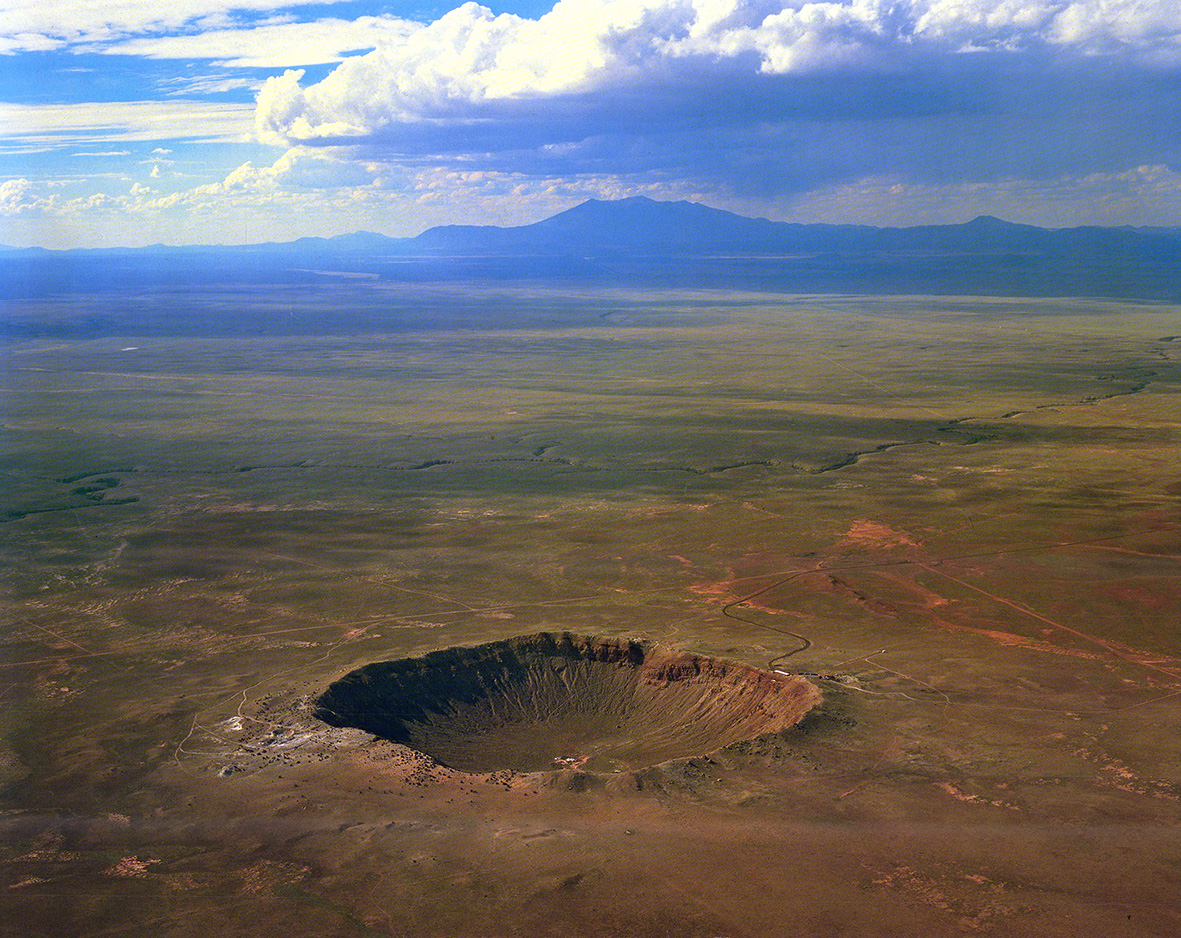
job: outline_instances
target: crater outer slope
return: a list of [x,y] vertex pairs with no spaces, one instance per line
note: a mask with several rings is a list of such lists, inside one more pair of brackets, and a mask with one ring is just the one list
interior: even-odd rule
[[509,769],[526,772],[574,766],[597,772],[625,771],[712,752],[737,742],[792,727],[821,699],[820,691],[805,679],[768,672],[740,663],[654,649],[641,642],[541,633],[473,647],[444,649],[421,657],[369,664],[335,681],[317,701],[316,716],[331,725],[356,727],[417,750],[454,769],[475,773]]

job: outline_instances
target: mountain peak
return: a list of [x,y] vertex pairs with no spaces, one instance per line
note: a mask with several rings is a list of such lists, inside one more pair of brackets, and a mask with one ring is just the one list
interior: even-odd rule
[[983,214],[976,217],[966,224],[980,229],[981,228],[1018,227],[1013,223],[1009,222],[992,215]]
[[[805,225],[747,217],[691,201],[659,201],[642,195],[619,200],[589,199],[546,220],[514,227],[458,225],[431,228],[414,238],[388,238],[372,232],[235,248],[204,247],[31,253],[0,250],[12,286],[17,271],[20,289],[47,291],[63,277],[51,262],[76,264],[99,282],[108,275],[110,255],[133,259],[118,268],[120,277],[141,258],[144,277],[166,268],[190,277],[193,268],[217,268],[226,277],[254,276],[269,263],[281,277],[319,277],[329,270],[386,275],[399,279],[418,277],[636,278],[645,283],[713,283],[815,292],[959,292],[1010,295],[1088,295],[1175,298],[1178,294],[1176,271],[1181,263],[1181,230],[1138,231],[1112,228],[1045,229],[983,215],[961,224],[887,228],[858,225]],[[206,263],[212,254],[222,259],[218,265]]]

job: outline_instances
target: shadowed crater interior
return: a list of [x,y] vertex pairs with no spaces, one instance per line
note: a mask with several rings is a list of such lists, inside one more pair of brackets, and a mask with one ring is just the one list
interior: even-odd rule
[[803,679],[767,672],[743,664],[654,649],[640,642],[543,633],[473,647],[446,649],[418,657],[367,665],[334,682],[317,701],[316,716],[331,725],[355,727],[424,752],[443,765],[472,773],[511,769],[525,772],[574,766],[600,772],[636,769],[670,760],[709,753],[731,744],[793,726],[822,698],[817,688]]

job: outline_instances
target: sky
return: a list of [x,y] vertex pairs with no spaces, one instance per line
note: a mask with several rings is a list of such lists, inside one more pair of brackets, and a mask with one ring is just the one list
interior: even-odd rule
[[903,225],[964,222],[982,213],[1046,227],[1181,224],[1181,5],[1170,0],[527,0],[455,4],[443,1],[293,3],[283,0],[0,0],[0,244],[51,248],[277,241],[366,230],[407,237],[439,223],[526,225],[591,198],[688,199],[746,214],[786,221]]

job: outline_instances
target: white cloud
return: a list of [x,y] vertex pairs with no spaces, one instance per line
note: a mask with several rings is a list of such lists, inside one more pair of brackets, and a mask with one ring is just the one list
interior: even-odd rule
[[724,67],[743,73],[785,74],[834,69],[854,62],[871,69],[898,68],[919,53],[953,56],[960,49],[1010,49],[1025,45],[1067,47],[1088,54],[1102,51],[1156,58],[1169,53],[1181,62],[1181,12],[1147,0],[1043,0],[1030,3],[1007,0],[831,0],[805,3],[794,0],[563,0],[538,20],[499,15],[470,1],[428,25],[409,24],[406,36],[381,43],[373,53],[347,59],[320,83],[303,88],[298,71],[269,79],[258,97],[258,135],[275,143],[370,135],[392,125],[429,121],[481,120],[497,114],[496,105],[677,80],[692,81]]
[[218,60],[213,64],[223,67],[275,68],[341,62],[347,53],[372,49],[382,43],[401,41],[421,26],[389,15],[361,17],[352,21],[332,18],[245,28],[216,30],[184,35],[135,38],[96,46],[94,50],[109,54],[140,56],[155,59],[184,59],[205,58]]
[[[276,208],[286,211],[325,211],[383,198],[381,167],[333,150],[293,148],[269,166],[256,167],[251,161],[239,166],[220,181],[170,193],[134,181],[123,196],[112,196],[102,193],[85,193],[71,198],[46,192],[54,183],[20,178],[0,183],[0,215],[42,213],[59,217],[97,211],[136,215],[170,213],[178,217],[184,213]],[[150,177],[158,180],[162,175],[155,166]]]
[[219,104],[183,101],[140,101],[41,105],[1,103],[0,109],[0,153],[33,146],[49,147],[100,142],[157,141],[175,139],[230,142],[243,140],[250,132],[254,108],[245,104]]
[[[0,55],[11,55],[21,52],[43,52],[52,51],[64,45],[64,40],[34,32],[17,31],[0,33]],[[0,14],[7,12],[0,7]]]
[[[29,230],[23,241],[67,247],[81,243],[142,244],[160,241],[216,244],[230,237],[283,240],[309,234],[332,235],[360,229],[376,230],[395,235],[413,235],[433,225],[458,222],[513,225],[544,218],[588,198],[617,198],[633,195],[651,195],[663,198],[703,198],[703,194],[685,186],[648,179],[585,175],[575,179],[529,176],[517,173],[424,167],[414,169],[372,162],[345,148],[296,148],[285,153],[271,165],[244,163],[217,182],[172,192],[128,180],[121,194],[79,192],[75,184],[73,197],[48,194],[49,184],[16,179],[0,190],[0,212],[11,215],[8,225],[15,233],[18,220]],[[29,227],[40,218],[40,228]]]
[[30,180],[23,178],[8,180],[0,184],[0,215],[13,215],[23,211],[28,211],[36,206],[37,201],[33,194],[34,186]]
[[1181,224],[1181,174],[1163,166],[1141,166],[1123,173],[1064,176],[1050,181],[1013,178],[993,182],[930,184],[877,176],[820,189],[771,204],[764,201],[750,203],[663,179],[604,175],[568,177],[437,167],[410,170],[357,158],[345,149],[292,149],[270,165],[243,164],[219,181],[175,192],[162,192],[139,182],[129,183],[122,194],[84,193],[71,197],[49,191],[49,185],[19,178],[0,184],[0,212],[13,228],[38,217],[49,221],[56,236],[85,231],[106,231],[104,243],[222,242],[230,232],[247,238],[285,240],[308,234],[332,235],[363,228],[410,236],[434,224],[456,223],[513,225],[543,219],[587,198],[619,198],[635,195],[697,200],[746,214],[814,221],[853,222],[883,225],[959,222],[983,213],[1050,227],[1084,224]]
[[1062,176],[1050,180],[1010,178],[994,181],[939,184],[908,182],[889,177],[867,178],[851,183],[826,187],[793,198],[778,205],[780,216],[808,221],[902,226],[928,223],[935,224],[962,221],[983,214],[1050,228],[1094,224],[1102,225],[1181,224],[1181,174],[1162,165],[1140,166],[1121,173],[1094,173],[1081,176]]
[[[566,93],[594,88],[610,72],[617,76],[652,53],[652,31],[642,29],[651,11],[685,23],[684,13],[662,7],[663,0],[646,5],[644,0],[608,0],[607,4],[580,0],[563,0],[548,14],[535,21],[507,14],[499,16],[474,3],[467,3],[428,26],[418,27],[401,42],[384,44],[368,55],[348,59],[321,83],[305,89],[298,86],[303,73],[292,71],[268,80],[259,96],[258,134],[269,143],[368,134],[392,122],[444,116],[463,117],[464,106],[519,97]],[[631,39],[641,40],[628,50]]]
[[209,75],[201,76],[183,75],[161,80],[160,87],[172,89],[166,92],[169,97],[182,96],[197,97],[225,93],[242,89],[258,91],[264,82],[260,79],[243,78],[224,75]]
[[[696,54],[725,59],[753,53],[766,71],[780,72],[881,55],[886,45],[901,53],[917,39],[963,49],[1010,49],[1039,44],[1074,47],[1091,53],[1134,49],[1153,57],[1181,55],[1181,6],[1161,0],[735,0],[562,0],[536,21],[505,14],[499,18],[474,3],[465,4],[427,25],[387,15],[305,21],[292,13],[304,5],[286,0],[176,0],[163,5],[155,0],[0,0],[0,54],[70,47],[155,58],[214,58],[227,65],[277,68],[339,61],[342,55],[385,43],[398,46],[389,63],[422,72],[436,54],[435,74],[462,81],[462,76],[483,76],[472,86],[492,95],[569,90],[599,72]],[[276,14],[259,25],[258,15]]]
[[[759,214],[835,220],[947,220],[984,211],[1053,225],[1055,219],[1129,221],[1177,218],[1177,176],[1159,165],[1175,159],[1175,80],[1181,60],[1181,5],[1147,0],[562,0],[539,19],[500,15],[470,2],[427,24],[379,14],[346,21],[277,0],[0,0],[0,52],[53,47],[171,60],[203,60],[155,83],[157,97],[209,95],[258,88],[256,106],[175,100],[63,105],[0,105],[0,152],[8,156],[67,147],[114,156],[123,145],[163,143],[104,196],[75,181],[65,193],[42,185],[31,162],[3,191],[0,212],[97,215],[217,226],[218,212],[265,213],[289,226],[326,227],[372,211],[378,230],[450,221],[509,222],[547,215],[583,198],[644,194],[702,199]],[[177,147],[183,167],[196,167],[212,150],[189,151],[167,141],[239,141],[250,138],[291,149],[270,165],[222,163],[218,182],[183,190],[165,148]],[[304,84],[306,72],[291,67],[340,63],[323,81]],[[271,68],[275,76],[261,85],[241,68]],[[152,186],[129,191],[133,178],[154,168]],[[206,169],[183,185],[216,178]]]
[[[907,24],[895,14],[895,5],[881,0],[845,0],[802,4],[784,3],[781,8],[767,11],[765,16],[737,20],[734,15],[718,18],[719,3],[699,2],[689,38],[669,41],[663,50],[674,56],[699,55],[730,58],[745,52],[757,53],[763,73],[779,74],[834,66],[855,61],[869,61],[881,54],[884,39],[901,40],[909,30]],[[737,12],[741,7],[725,4]]]
[[227,177],[223,185],[227,191],[239,188],[330,189],[373,185],[380,170],[375,164],[354,160],[342,153],[298,147],[289,150],[269,167],[256,169],[251,162],[244,164]]
[[252,161],[240,165],[220,181],[170,193],[161,193],[138,184],[131,188],[132,199],[123,201],[127,211],[138,213],[153,213],[174,211],[200,211],[276,207],[291,211],[328,210],[335,206],[365,201],[381,191],[380,166],[350,158],[349,154],[327,149],[292,148],[270,166],[255,166]]
[[[0,53],[9,54],[21,51],[41,51],[79,43],[111,42],[134,36],[164,34],[188,26],[207,31],[227,26],[234,22],[234,16],[246,12],[258,13],[286,9],[294,5],[288,0],[170,0],[166,4],[153,0],[0,0]],[[319,0],[330,4],[338,0]]]
[[1109,53],[1121,50],[1134,50],[1153,57],[1163,54],[1175,61],[1181,50],[1181,6],[1158,0],[927,0],[914,28],[918,35],[969,44],[974,48],[1028,46],[1038,42],[1073,47],[1088,53]]
[[412,234],[430,226],[454,223],[516,225],[546,218],[590,198],[619,199],[634,196],[647,196],[667,200],[717,201],[688,183],[639,175],[633,176],[590,174],[571,176],[541,176],[522,173],[464,169],[455,166],[422,168],[408,174],[400,183],[406,202],[412,206],[411,215],[416,221]]

